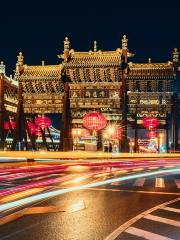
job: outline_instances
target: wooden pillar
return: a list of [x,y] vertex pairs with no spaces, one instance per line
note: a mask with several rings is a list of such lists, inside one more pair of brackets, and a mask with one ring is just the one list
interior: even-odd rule
[[4,101],[4,74],[0,74],[0,150],[4,150],[5,137],[4,128],[4,116],[5,112]]
[[97,131],[97,137],[96,135],[97,139],[97,149],[98,151],[102,151],[102,132],[101,131]]
[[64,94],[63,105],[62,122],[60,137],[60,143],[59,150],[64,151],[71,151],[73,147],[72,135],[71,130],[72,132],[72,124],[70,108],[69,88],[69,85],[66,81],[65,85]]
[[26,134],[25,127],[25,119],[23,107],[23,94],[22,85],[23,84],[19,83],[18,96],[18,102],[16,118],[16,125],[14,133],[14,137],[12,145],[12,150],[16,150],[16,149],[20,150],[24,150],[24,144],[23,140],[25,140],[26,139],[25,134]]
[[[166,121],[166,144],[167,152],[169,152],[169,124],[168,126],[169,123],[168,118],[168,114],[167,112]],[[171,146],[170,145],[170,147],[171,147]]]
[[128,145],[127,132],[127,128],[128,120],[127,122],[128,106],[128,102],[127,87],[125,73],[128,74],[129,70],[129,67],[127,61],[127,40],[125,35],[124,34],[122,41],[122,51],[120,59],[120,67],[122,74],[122,85],[121,89],[122,105],[122,125],[123,129],[122,138],[122,152],[128,152]]
[[134,149],[135,153],[138,152],[138,131],[137,118],[137,112],[136,115],[135,121],[134,132],[135,130],[134,135],[134,144],[135,142]]
[[122,145],[121,148],[122,152],[126,152],[129,150],[127,150],[128,148],[127,143],[128,145],[127,138],[127,121],[128,105],[127,93],[126,82],[124,72],[124,70],[122,70],[122,86],[121,90],[122,104],[122,128],[123,126],[122,141],[121,140]]
[[176,103],[177,99],[176,93],[174,93],[172,99],[173,97],[172,102],[172,141],[173,151],[176,151],[177,150],[178,142],[178,127],[177,120],[178,112],[177,101]]
[[169,130],[167,126],[166,128],[166,144],[167,152],[169,152]]

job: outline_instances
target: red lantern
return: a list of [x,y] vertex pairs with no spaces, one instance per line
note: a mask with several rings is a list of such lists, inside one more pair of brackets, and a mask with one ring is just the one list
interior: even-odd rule
[[37,136],[42,136],[42,132],[41,128],[37,127],[36,129],[35,127],[35,132],[33,133]]
[[88,129],[97,131],[102,129],[106,127],[107,123],[107,121],[106,117],[102,114],[98,112],[90,112],[92,113],[87,113],[83,118],[83,126]]
[[143,120],[143,125],[145,128],[152,129],[156,128],[159,124],[159,122],[157,118],[153,117],[145,117]]
[[35,124],[43,130],[51,125],[51,121],[50,118],[46,117],[47,116],[43,116],[41,117],[37,117],[35,120]]
[[116,139],[117,140],[121,139],[122,133],[122,129],[120,128],[116,128],[114,134],[113,133],[112,139]]
[[[5,121],[4,124],[4,129],[6,130],[10,130],[11,128],[14,129],[15,129],[16,124],[14,124],[16,123],[12,120],[8,121]],[[10,126],[11,126],[12,127],[10,127]]]
[[31,122],[28,122],[28,127],[31,135],[35,134],[36,130],[35,124]]
[[151,130],[152,131],[148,131],[146,135],[148,138],[156,138],[157,137],[157,133],[156,132]]

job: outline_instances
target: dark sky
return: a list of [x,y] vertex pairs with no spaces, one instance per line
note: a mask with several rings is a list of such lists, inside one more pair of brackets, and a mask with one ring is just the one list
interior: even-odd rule
[[94,40],[98,40],[98,48],[102,50],[113,50],[121,46],[121,39],[124,32],[129,40],[129,50],[137,54],[132,61],[141,62],[147,61],[150,56],[154,62],[166,61],[171,60],[171,52],[174,47],[180,48],[180,9],[178,4],[172,0],[166,3],[163,1],[150,1],[146,0],[142,6],[142,2],[135,1],[104,1],[50,1],[46,2],[34,1],[17,1],[13,4],[7,1],[1,4],[1,17],[0,54],[0,59],[6,63],[8,73],[11,73],[15,66],[18,51],[23,51],[25,62],[30,65],[39,64],[43,58],[47,64],[54,64],[59,62],[59,59],[55,56],[63,50],[63,40],[65,36],[69,36],[72,48],[79,51],[87,51],[91,48]]

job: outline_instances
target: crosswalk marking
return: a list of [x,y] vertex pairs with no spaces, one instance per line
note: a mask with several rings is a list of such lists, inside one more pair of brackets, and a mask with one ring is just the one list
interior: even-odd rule
[[180,209],[173,208],[169,207],[165,207],[161,209],[165,210],[170,211],[178,213],[180,213]]
[[164,179],[162,178],[156,178],[155,187],[158,188],[165,188],[165,186]]
[[133,185],[134,186],[138,187],[142,187],[144,184],[146,179],[144,178],[139,178],[138,180],[137,178]]
[[180,222],[178,221],[173,220],[166,218],[161,217],[150,214],[148,214],[148,215],[144,217],[146,219],[159,222],[174,226],[179,227],[180,227]]
[[180,179],[175,179],[175,182],[178,189],[180,188]]
[[[144,187],[145,182],[149,180],[146,178],[139,178],[135,180],[134,183],[133,182],[131,186],[136,187]],[[164,178],[156,178],[155,181],[155,188],[166,188],[165,182]],[[178,189],[180,189],[180,179],[174,179],[175,184]],[[118,182],[114,182],[109,185],[115,186],[117,186],[121,185],[121,182],[117,181]],[[153,185],[152,186],[153,188]]]
[[155,240],[173,240],[173,239],[157,234],[150,232],[140,229],[134,227],[130,227],[126,230],[125,231],[125,232],[136,236],[141,237],[145,239],[152,240],[152,239]]
[[[174,236],[169,236],[169,239],[167,236],[157,234],[160,232],[154,233],[153,234],[154,230],[152,230],[153,232],[147,231],[150,229],[146,228],[146,230],[135,228],[137,227],[132,227],[135,223],[144,219],[146,215],[153,216],[149,213],[152,213],[157,210],[165,207],[170,205],[171,204],[179,202],[180,198],[178,196],[178,198],[162,203],[143,212],[121,225],[108,236],[104,239],[106,240],[110,240],[121,239],[121,234],[123,234],[123,232],[128,233],[134,235],[134,239],[138,238],[138,236],[142,238],[142,239],[157,240],[173,240],[170,238]],[[164,217],[165,222],[167,223],[171,219],[165,219]],[[178,221],[171,221],[171,225],[172,224],[172,222],[174,227],[174,222],[178,223],[176,222]],[[161,226],[167,228],[167,225]],[[161,221],[162,223],[162,219],[161,217]],[[166,233],[161,233],[164,234]]]

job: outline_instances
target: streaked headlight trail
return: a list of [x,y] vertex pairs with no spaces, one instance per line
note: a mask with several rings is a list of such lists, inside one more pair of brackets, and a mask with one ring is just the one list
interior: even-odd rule
[[28,204],[33,203],[40,200],[44,200],[48,198],[54,197],[60,195],[71,192],[85,189],[89,188],[96,187],[109,184],[115,182],[120,181],[124,181],[139,178],[144,177],[148,177],[153,176],[159,174],[180,173],[180,168],[178,167],[175,168],[162,170],[152,171],[153,172],[140,173],[124,176],[116,178],[113,178],[102,181],[86,184],[78,186],[70,187],[66,189],[63,189],[53,190],[49,192],[39,194],[15,201],[1,205],[0,207],[0,211],[6,211],[11,209],[14,208]]

